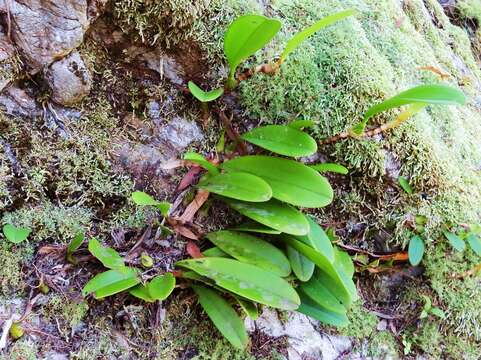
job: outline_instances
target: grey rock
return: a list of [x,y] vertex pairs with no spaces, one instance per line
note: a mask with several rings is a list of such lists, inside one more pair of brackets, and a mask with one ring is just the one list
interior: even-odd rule
[[45,78],[52,91],[52,100],[60,104],[68,106],[80,102],[83,98],[89,94],[92,83],[91,75],[89,71],[78,52],[73,52],[73,53],[59,61],[54,62],[45,73]]
[[204,137],[202,132],[195,122],[186,120],[186,119],[180,117],[176,117],[167,124],[159,129],[158,132],[157,138],[165,152],[170,153],[174,156],[180,152],[193,142],[203,140]]
[[331,335],[319,332],[317,329],[317,322],[302,314],[295,312],[288,313],[287,321],[283,323],[279,318],[275,310],[265,308],[262,314],[255,322],[248,318],[246,320],[246,328],[251,332],[257,329],[269,336],[276,338],[282,336],[287,336],[289,346],[287,349],[289,360],[312,359],[335,360],[353,348],[353,343],[348,337]]
[[59,353],[55,351],[50,351],[46,353],[42,359],[43,360],[67,360],[69,359],[68,355],[63,353]]
[[0,95],[0,107],[7,115],[23,117],[29,118],[33,118],[41,115],[43,113],[35,100],[26,90],[22,89],[15,85],[12,85],[4,90]]
[[164,54],[160,49],[157,49],[143,54],[138,58],[144,62],[148,68],[157,72],[164,78],[168,79],[172,84],[177,85],[183,85],[186,83],[185,76],[185,71],[182,66],[173,58]]
[[87,0],[9,0],[8,7],[5,0],[0,0],[0,12],[5,13],[9,10],[12,25],[11,30],[12,39],[25,58],[26,64],[30,67],[31,73],[36,73],[56,60],[65,56],[81,44],[85,32],[89,24],[87,17]]

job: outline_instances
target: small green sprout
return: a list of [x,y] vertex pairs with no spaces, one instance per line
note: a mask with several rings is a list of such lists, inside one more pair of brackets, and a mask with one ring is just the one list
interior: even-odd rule
[[11,242],[15,244],[19,244],[27,239],[31,232],[31,230],[27,228],[15,227],[14,225],[10,224],[5,224],[3,227],[3,233],[7,239]]
[[432,302],[430,298],[429,297],[425,295],[421,295],[424,301],[424,304],[423,309],[419,317],[421,319],[427,318],[429,315],[433,315],[438,317],[442,319],[445,319],[446,317],[445,313],[439,308],[435,307],[432,306]]

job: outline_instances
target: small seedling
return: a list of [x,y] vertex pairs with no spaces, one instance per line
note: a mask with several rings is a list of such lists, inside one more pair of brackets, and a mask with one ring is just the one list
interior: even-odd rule
[[151,196],[141,191],[136,191],[131,194],[131,197],[135,204],[136,204],[140,206],[151,206],[155,207],[160,210],[161,213],[164,217],[168,216],[168,215],[171,205],[170,203],[163,201],[159,201],[155,199]]
[[408,179],[402,176],[400,176],[398,180],[401,187],[407,194],[413,194],[413,190],[410,184]]
[[20,323],[16,322],[14,322],[10,328],[9,333],[12,338],[12,339],[16,340],[24,336],[24,330]]
[[15,244],[19,244],[27,239],[31,232],[31,230],[27,228],[17,227],[11,224],[5,224],[3,227],[3,233],[7,239],[11,242]]
[[424,240],[418,235],[414,235],[411,239],[409,243],[408,253],[409,261],[412,266],[416,266],[419,265],[422,259],[424,254],[425,248]]
[[421,295],[424,301],[424,304],[423,309],[419,317],[421,319],[427,318],[429,315],[433,315],[438,317],[442,319],[445,319],[446,317],[445,313],[439,308],[435,307],[432,306],[432,302],[430,298],[429,297],[425,295]]
[[73,257],[73,253],[81,246],[85,238],[85,237],[84,233],[78,232],[69,244],[67,248],[66,254],[66,258],[68,262],[69,262],[75,265],[76,261]]

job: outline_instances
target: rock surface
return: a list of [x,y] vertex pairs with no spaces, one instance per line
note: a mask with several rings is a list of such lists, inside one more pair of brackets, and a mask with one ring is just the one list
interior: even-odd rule
[[316,328],[317,322],[302,314],[293,312],[289,313],[287,320],[283,323],[279,318],[275,310],[265,308],[262,314],[255,322],[246,317],[246,326],[249,332],[253,332],[256,328],[269,336],[274,337],[287,336],[289,346],[287,350],[289,360],[314,359],[333,360],[337,359],[345,353],[351,350],[353,345],[349,338],[341,336],[335,336],[319,332]]
[[0,95],[0,107],[6,115],[19,116],[23,117],[32,118],[41,115],[41,110],[37,104],[32,96],[25,90],[15,85],[12,85],[3,91]]
[[4,13],[9,12],[11,21],[11,34],[14,42],[23,55],[32,73],[36,73],[42,68],[63,57],[82,43],[84,34],[88,27],[87,10],[87,0],[12,0],[8,1],[2,0],[0,4],[0,11]]
[[52,100],[60,104],[68,106],[80,102],[83,98],[89,94],[92,83],[92,79],[89,71],[78,52],[73,52],[72,54],[52,64],[50,68],[45,73],[45,78],[52,91]]

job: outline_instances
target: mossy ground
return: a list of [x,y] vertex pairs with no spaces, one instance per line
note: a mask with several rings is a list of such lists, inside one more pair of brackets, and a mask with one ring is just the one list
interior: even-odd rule
[[[481,73],[475,38],[470,31],[453,24],[437,1],[339,0],[280,0],[268,3],[236,0],[186,1],[174,0],[161,5],[153,5],[146,1],[119,1],[114,4],[109,24],[148,44],[159,44],[172,50],[187,40],[196,44],[202,51],[205,73],[194,75],[211,87],[219,85],[219,75],[225,76],[226,68],[222,53],[222,35],[228,23],[240,13],[261,13],[283,19],[283,30],[268,47],[246,63],[246,67],[278,56],[284,43],[294,33],[324,15],[350,7],[358,9],[357,16],[330,27],[315,35],[291,55],[276,76],[258,75],[238,87],[235,124],[242,130],[247,124],[282,123],[301,117],[319,122],[313,133],[320,140],[345,130],[357,122],[369,106],[404,89],[423,83],[440,81],[436,74],[420,68],[433,66],[450,75],[446,82],[463,90],[469,98],[466,107],[430,107],[390,133],[372,139],[340,141],[320,149],[322,159],[343,164],[351,170],[348,177],[331,177],[336,193],[335,203],[316,215],[324,224],[334,225],[343,242],[372,251],[401,250],[411,236],[405,225],[408,216],[423,215],[427,218],[424,235],[427,245],[424,274],[411,289],[397,298],[391,313],[404,316],[397,334],[377,328],[379,319],[369,311],[374,304],[356,305],[351,314],[353,323],[340,333],[353,337],[361,350],[367,340],[367,353],[373,357],[402,356],[407,347],[406,355],[423,354],[430,358],[476,359],[481,351],[481,289],[479,278],[458,277],[481,261],[470,250],[463,254],[455,253],[440,235],[444,226],[462,223],[479,223],[481,218],[481,97]],[[112,229],[142,227],[152,216],[132,206],[128,199],[129,193],[139,185],[129,175],[112,164],[112,154],[118,150],[113,140],[138,137],[125,115],[130,113],[147,125],[145,98],[153,95],[162,100],[174,97],[175,107],[192,118],[199,116],[195,106],[169,85],[144,82],[92,38],[86,40],[80,51],[95,74],[95,89],[79,107],[83,116],[66,124],[71,137],[63,140],[54,130],[47,130],[41,120],[0,118],[1,138],[14,148],[22,174],[14,177],[5,154],[0,153],[0,217],[2,221],[30,227],[33,231],[28,243],[13,247],[3,244],[0,248],[0,297],[26,295],[28,277],[21,275],[41,244],[66,244],[79,230],[107,239]],[[101,314],[95,303],[88,305],[52,291],[40,314],[47,324],[59,319],[58,334],[67,345],[73,329],[78,328],[77,343],[72,348],[73,358],[124,357],[129,352],[140,358],[249,359],[256,355],[236,352],[222,339],[183,293],[167,304],[167,318],[157,330],[150,331],[155,310],[130,303],[120,315],[121,305],[113,302],[118,313]],[[10,347],[7,359],[30,359],[50,349],[27,340],[20,340]],[[432,316],[422,321],[417,319],[422,307],[421,293],[428,296],[448,315],[445,321]],[[458,1],[457,9],[460,18],[481,20],[481,9],[476,0]],[[415,191],[413,195],[403,193],[390,169],[394,163],[395,172],[408,178]],[[218,128],[212,125],[206,132],[207,141],[199,147],[208,152],[217,143]],[[167,195],[161,187],[147,181],[143,186],[163,198]],[[377,117],[374,123],[383,123],[393,118],[395,111]],[[377,280],[381,275],[369,274],[370,279]]]

